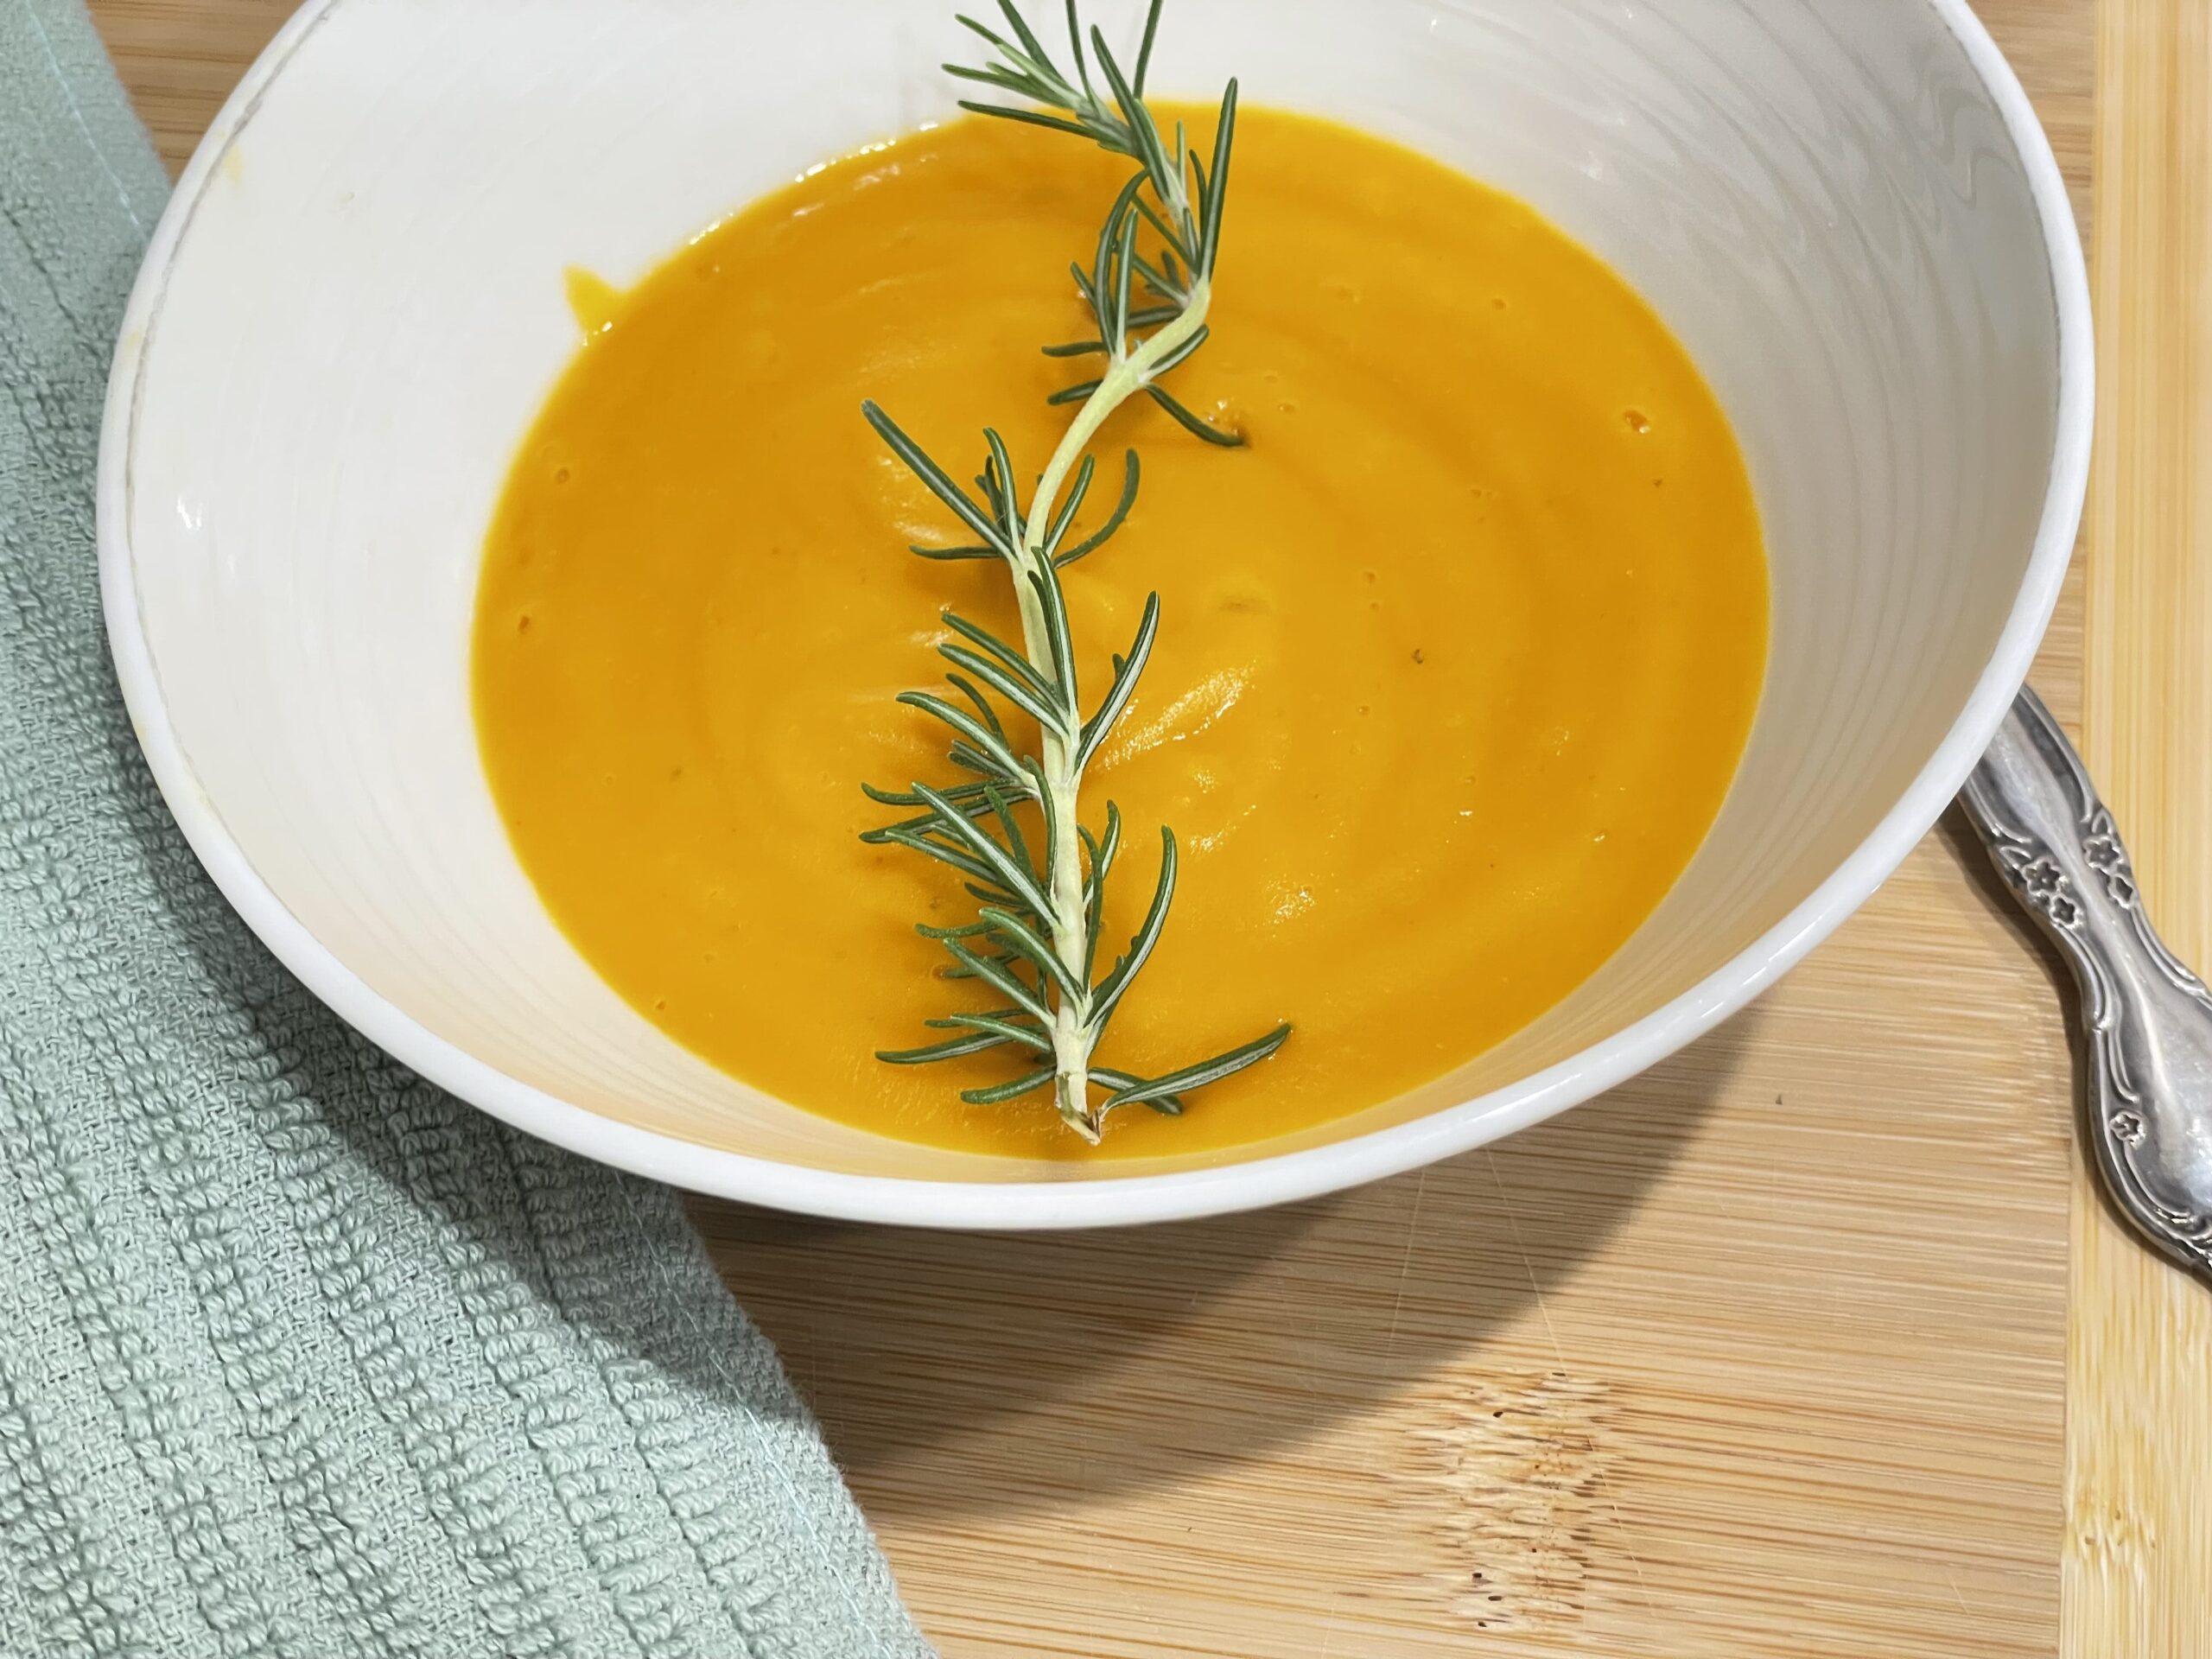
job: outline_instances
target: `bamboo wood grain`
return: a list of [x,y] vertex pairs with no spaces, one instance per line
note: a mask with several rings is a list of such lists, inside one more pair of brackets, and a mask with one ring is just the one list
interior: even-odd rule
[[[2087,553],[2085,754],[2131,843],[2152,914],[2177,951],[2202,969],[2212,957],[2212,10],[2200,0],[2106,0],[2100,22],[2094,278],[2099,310],[2100,417]],[[2118,1655],[2212,1656],[2212,1294],[2148,1255],[2106,1209],[2086,1168],[2077,1171],[2073,1210],[2063,1652],[2069,1659]]]
[[[1982,878],[1980,854],[1945,834],[1932,838],[1867,910],[1754,1011],[1630,1088],[1498,1147],[1327,1202],[1243,1219],[1103,1236],[988,1240],[830,1227],[705,1205],[696,1211],[734,1288],[782,1346],[928,1629],[950,1659],[1235,1655],[1237,1659],[1413,1659],[1416,1656],[2046,1659],[2058,1649],[2072,1068],[2051,971]],[[174,167],[286,9],[281,0],[93,0],[118,62]],[[2021,71],[2087,212],[2094,0],[1986,0],[1980,8]],[[2037,678],[2063,718],[2080,710],[2082,610],[2078,579],[2063,603]],[[2164,1649],[2088,1643],[2072,1654],[2164,1659]]]

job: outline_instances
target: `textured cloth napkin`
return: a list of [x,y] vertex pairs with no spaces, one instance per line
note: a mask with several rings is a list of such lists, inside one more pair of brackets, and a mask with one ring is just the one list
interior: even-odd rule
[[509,1132],[416,1079],[343,1027],[265,955],[200,873],[143,767],[110,671],[98,606],[92,487],[105,376],[125,293],[167,185],[77,0],[0,0],[0,1656],[634,1656],[734,1659],[907,1659],[927,1651],[901,1612],[887,1572],[768,1345],[728,1299],[672,1197]]

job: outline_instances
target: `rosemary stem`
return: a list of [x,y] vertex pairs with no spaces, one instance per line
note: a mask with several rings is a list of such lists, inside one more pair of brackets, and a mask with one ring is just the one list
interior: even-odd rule
[[[1053,579],[1046,543],[1059,493],[1101,428],[1123,402],[1146,390],[1160,365],[1169,362],[1205,325],[1211,284],[1194,272],[1182,313],[1130,351],[1128,341],[1109,341],[1109,365],[1096,388],[1086,399],[1052,458],[1036,491],[1021,550],[1030,568],[1014,571],[1027,654],[1041,676],[1054,673],[1045,613],[1030,579],[1033,571]],[[1048,866],[1052,873],[1050,923],[1054,949],[1077,983],[1089,986],[1090,939],[1078,806],[1082,779],[1078,736],[1064,738],[1047,729],[1042,740],[1044,782],[1052,797],[1046,817],[1055,834]],[[1068,1125],[1093,1144],[1100,1138],[1103,1116],[1090,1099],[1090,1062],[1097,1032],[1092,1021],[1089,988],[1079,998],[1061,991],[1056,998],[1052,1034],[1057,1108]]]

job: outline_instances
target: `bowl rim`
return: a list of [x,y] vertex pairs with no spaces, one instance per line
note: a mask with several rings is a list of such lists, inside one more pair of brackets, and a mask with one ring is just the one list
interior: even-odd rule
[[1869,899],[1936,823],[1985,750],[2026,677],[2069,566],[2087,492],[2094,407],[2094,334],[2086,264],[2066,186],[2048,138],[2013,71],[1967,0],[1923,0],[1955,38],[2000,116],[2027,178],[2045,241],[2058,324],[2058,409],[2045,496],[2024,579],[1996,646],[1958,718],[1910,786],[1864,841],[1786,917],[1687,992],[1599,1043],[1522,1080],[1424,1116],[1325,1145],[1171,1173],[997,1183],[842,1173],[724,1150],[615,1121],[512,1077],[429,1031],[359,979],[298,920],[250,863],[199,782],[169,720],[140,610],[128,515],[130,458],[145,353],[175,261],[209,182],[293,54],[345,0],[308,0],[283,27],[233,92],[197,148],[152,236],[122,321],[104,410],[97,486],[98,543],[103,607],[119,687],[152,774],[190,846],[227,900],[283,965],[349,1024],[424,1077],[507,1124],[604,1164],[702,1193],[835,1220],[982,1230],[1062,1230],[1196,1218],[1305,1199],[1397,1174],[1517,1132],[1623,1083],[1693,1042],[1760,995]]

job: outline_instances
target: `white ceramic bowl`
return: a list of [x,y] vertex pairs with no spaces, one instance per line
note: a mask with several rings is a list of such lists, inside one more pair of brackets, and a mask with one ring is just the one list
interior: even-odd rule
[[[319,995],[404,1062],[502,1119],[593,1157],[709,1192],[840,1217],[1006,1229],[1131,1222],[1261,1205],[1367,1180],[1484,1143],[1618,1084],[1710,1027],[1764,988],[1872,893],[1951,798],[2024,677],[2066,568],[2085,483],[2092,381],[2086,281],[2061,176],[2021,91],[1962,0],[1171,0],[1156,81],[1206,95],[1233,69],[1251,99],[1331,113],[1405,141],[1529,199],[1632,279],[1693,350],[1737,425],[1764,516],[1773,571],[1772,667],[1741,776],[1706,846],[1657,914],[1591,982],[1529,1029],[1452,1075],[1338,1126],[1237,1155],[1072,1168],[957,1155],[866,1135],[753,1092],[677,1048],[607,991],[549,922],[512,857],[480,770],[467,693],[467,628],[483,531],[515,446],[577,341],[561,278],[569,264],[628,280],[717,217],[821,158],[947,112],[952,89],[934,66],[961,48],[949,0],[316,0],[286,28],[215,123],[156,234],[126,319],[106,413],[99,505],[106,609],[118,671],[152,768],[196,851],[248,923]],[[1135,3],[1108,0],[1099,16],[1126,35]]]

